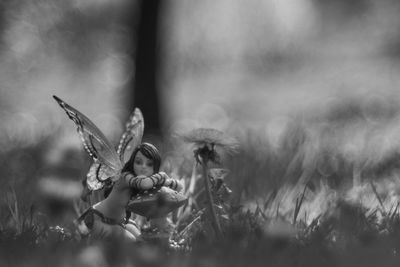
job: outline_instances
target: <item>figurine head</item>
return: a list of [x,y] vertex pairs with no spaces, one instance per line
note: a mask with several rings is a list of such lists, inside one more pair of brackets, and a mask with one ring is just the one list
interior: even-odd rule
[[149,143],[142,143],[134,150],[130,158],[122,170],[122,172],[131,172],[135,175],[143,175],[148,176],[159,172],[161,161],[161,157],[159,152],[157,148],[153,145]]

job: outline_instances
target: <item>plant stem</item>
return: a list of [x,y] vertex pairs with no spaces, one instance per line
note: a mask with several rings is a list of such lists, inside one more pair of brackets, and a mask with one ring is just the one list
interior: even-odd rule
[[373,191],[382,209],[383,213],[387,214],[386,213],[386,211],[382,201],[379,195],[373,182],[371,181],[370,180],[370,184]]
[[299,200],[299,198],[296,199],[296,203],[295,207],[293,220],[292,224],[295,225],[299,212],[303,202],[307,186],[305,186],[302,194]]
[[204,181],[204,185],[206,190],[209,207],[209,210],[211,214],[212,224],[215,232],[218,239],[222,238],[222,230],[214,207],[214,203],[211,192],[210,183],[210,182],[207,175],[208,164],[207,166],[207,159],[202,158],[202,168]]

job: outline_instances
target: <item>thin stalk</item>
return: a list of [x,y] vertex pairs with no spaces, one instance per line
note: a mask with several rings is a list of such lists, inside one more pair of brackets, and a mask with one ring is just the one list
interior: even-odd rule
[[196,181],[197,173],[197,164],[195,161],[193,164],[192,173],[188,189],[185,194],[188,199],[188,204],[186,210],[191,211],[192,209],[193,199],[195,198],[194,195]]
[[212,197],[211,190],[210,182],[207,175],[208,166],[207,161],[206,159],[202,158],[202,169],[204,181],[204,185],[206,190],[209,207],[209,210],[211,214],[212,224],[215,232],[218,239],[222,238],[222,231],[214,206],[214,202]]
[[177,228],[180,224],[181,220],[182,220],[187,216],[181,216],[186,213],[190,213],[192,210],[194,199],[195,198],[194,193],[196,181],[197,173],[197,162],[195,161],[194,160],[192,169],[192,173],[189,184],[185,193],[184,192],[185,196],[189,199],[186,205],[184,205],[178,209],[176,217],[178,218],[176,221],[176,226]]
[[266,210],[272,202],[276,197],[277,193],[277,191],[275,188],[272,192],[272,193],[269,194],[268,199],[264,202],[263,209],[265,213]]
[[382,209],[383,213],[387,214],[386,213],[386,211],[382,201],[377,191],[375,186],[371,180],[370,183],[370,184],[373,191]]
[[304,199],[305,192],[307,187],[305,186],[301,196],[299,200],[299,198],[296,199],[296,203],[295,207],[293,220],[292,224],[295,225],[298,215]]
[[11,185],[10,190],[11,191],[10,193],[6,199],[8,208],[11,215],[14,221],[17,232],[19,235],[22,231],[21,220],[19,210],[18,200],[14,189]]
[[184,237],[190,230],[192,226],[196,223],[201,219],[201,215],[197,217],[191,222],[181,231],[180,236]]

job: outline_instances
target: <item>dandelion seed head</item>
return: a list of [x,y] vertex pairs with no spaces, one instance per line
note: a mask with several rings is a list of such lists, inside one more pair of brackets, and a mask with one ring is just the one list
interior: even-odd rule
[[214,145],[223,149],[228,152],[234,152],[238,149],[239,145],[238,141],[235,138],[228,135],[221,131],[215,129],[209,128],[197,128],[182,136],[183,140],[189,143],[193,143],[197,146],[203,146]]

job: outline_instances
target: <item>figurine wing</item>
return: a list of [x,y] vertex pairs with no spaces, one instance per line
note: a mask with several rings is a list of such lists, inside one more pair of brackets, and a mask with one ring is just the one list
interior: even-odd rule
[[104,180],[108,179],[107,178],[115,176],[116,174],[113,169],[112,169],[106,165],[102,164],[98,162],[94,162],[91,166],[87,174],[86,183],[87,187],[91,190],[98,190],[103,188],[104,184]]
[[[77,130],[80,136],[85,149],[89,154],[95,162],[95,164],[101,165],[100,167],[96,165],[92,168],[98,168],[97,174],[103,173],[108,175],[108,177],[118,174],[121,170],[123,166],[121,161],[117,153],[113,147],[109,142],[102,132],[84,115],[74,108],[69,105],[59,98],[55,96],[53,96],[60,106],[64,109],[68,116],[77,126]],[[98,177],[101,181],[107,178],[102,175]]]
[[125,127],[125,131],[121,137],[118,147],[117,152],[120,158],[121,162],[125,162],[128,160],[129,156],[132,152],[141,142],[143,136],[144,126],[144,121],[143,116],[140,109],[136,108],[130,116],[127,122]]

